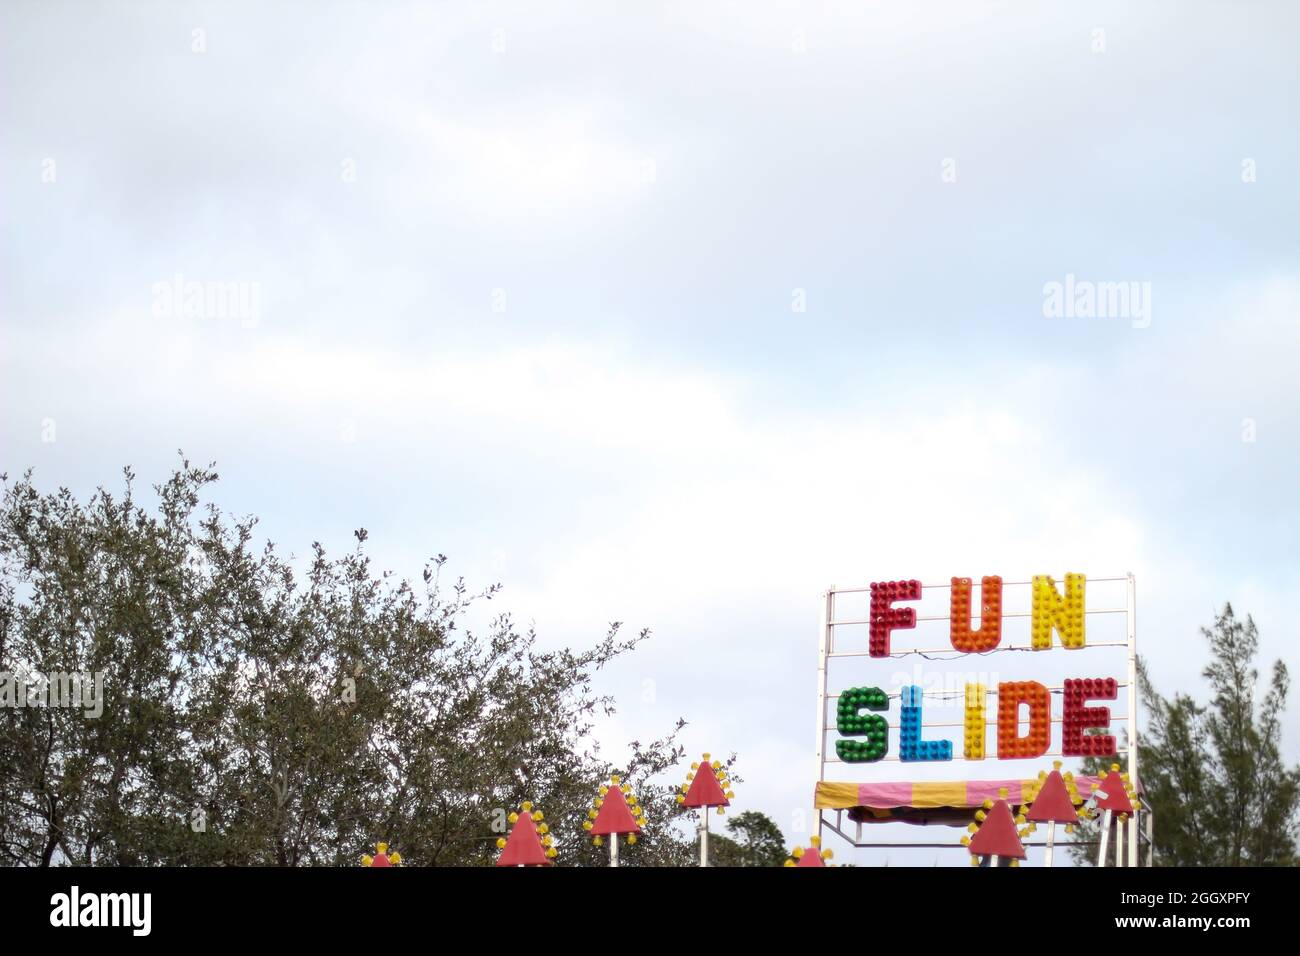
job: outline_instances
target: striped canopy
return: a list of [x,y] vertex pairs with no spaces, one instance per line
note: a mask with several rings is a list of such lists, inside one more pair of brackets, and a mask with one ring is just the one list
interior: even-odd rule
[[[1008,802],[1013,808],[1025,802],[1025,793],[1040,782],[1036,778],[984,781],[853,783],[822,781],[816,785],[815,804],[816,809],[848,810],[851,819],[862,822],[902,821],[923,824],[967,825],[971,821],[973,811],[982,806],[986,799],[998,799],[1000,789],[1006,788]],[[1096,776],[1075,775],[1073,779],[1080,795],[1086,800],[1100,780]]]

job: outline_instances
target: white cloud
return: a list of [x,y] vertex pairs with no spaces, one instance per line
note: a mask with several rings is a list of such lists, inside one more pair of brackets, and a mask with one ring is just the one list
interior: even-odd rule
[[568,105],[519,104],[512,112],[483,115],[471,120],[411,102],[379,101],[365,105],[372,115],[410,141],[416,148],[415,175],[404,180],[399,200],[407,203],[419,198],[442,209],[451,207],[480,219],[496,221],[562,214],[566,218],[580,217],[616,202],[634,200],[652,187],[665,156],[619,137],[601,122],[609,110],[607,104],[590,100]]

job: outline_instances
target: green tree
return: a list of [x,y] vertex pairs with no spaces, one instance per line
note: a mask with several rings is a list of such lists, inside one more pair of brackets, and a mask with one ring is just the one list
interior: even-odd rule
[[[1262,699],[1257,697],[1259,673],[1254,664],[1260,646],[1254,620],[1239,621],[1227,603],[1211,629],[1201,628],[1212,656],[1203,673],[1212,695],[1207,705],[1180,691],[1167,699],[1153,687],[1144,663],[1139,668],[1139,685],[1147,720],[1139,751],[1139,774],[1144,804],[1153,810],[1155,864],[1171,866],[1284,866],[1296,864],[1297,813],[1300,808],[1300,767],[1287,767],[1281,756],[1281,721],[1285,711],[1290,679],[1284,662],[1274,662]],[[1072,852],[1078,863],[1095,863],[1095,849],[1077,845]],[[1095,773],[1111,761],[1086,760],[1083,772]],[[1082,827],[1080,840],[1096,840],[1096,823]]]
[[730,836],[710,835],[710,864],[716,866],[734,866],[759,867],[782,866],[789,855],[782,832],[775,822],[768,816],[758,811],[746,811],[726,820],[726,829]]
[[332,558],[319,543],[301,563],[254,539],[256,518],[233,519],[201,501],[218,474],[185,462],[145,505],[138,501],[129,469],[120,495],[100,489],[83,506],[65,489],[42,495],[27,474],[15,483],[0,475],[0,672],[19,674],[4,689],[36,687],[51,673],[103,674],[102,715],[71,707],[0,706],[0,861],[15,865],[271,865],[352,864],[376,840],[386,840],[414,865],[484,865],[493,862],[506,813],[531,798],[551,822],[562,864],[606,862],[580,828],[599,785],[616,771],[636,789],[650,823],[645,837],[620,855],[624,865],[689,863],[694,856],[671,785],[655,783],[684,756],[675,739],[682,721],[656,741],[633,742],[627,766],[610,766],[590,736],[594,721],[613,712],[613,700],[592,690],[595,672],[647,639],[648,632],[624,638],[617,623],[588,650],[540,650],[534,632],[517,630],[508,614],[497,615],[480,631],[465,626],[468,611],[498,596],[497,585],[476,593],[442,581],[443,556],[432,557],[415,583],[373,569],[360,529],[354,551]]

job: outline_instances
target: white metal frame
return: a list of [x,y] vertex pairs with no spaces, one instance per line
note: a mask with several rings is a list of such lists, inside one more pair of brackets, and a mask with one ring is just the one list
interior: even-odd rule
[[[834,630],[837,626],[869,624],[864,620],[837,621],[835,617],[836,594],[865,593],[870,587],[838,588],[833,585],[823,595],[819,629],[817,742],[816,746],[817,782],[825,781],[827,764],[840,763],[839,757],[829,757],[826,752],[827,734],[836,730],[836,725],[827,721],[828,702],[839,695],[828,693],[828,668],[832,659],[870,656],[868,651],[836,651]],[[1086,577],[1087,582],[1104,583],[1126,582],[1126,607],[1089,609],[1085,606],[1085,615],[1122,614],[1126,615],[1126,640],[1090,643],[1086,647],[1125,647],[1127,652],[1127,680],[1118,685],[1127,689],[1127,745],[1116,749],[1127,757],[1127,772],[1134,785],[1138,785],[1138,728],[1139,694],[1137,676],[1136,612],[1136,589],[1134,576],[1131,572],[1122,577]],[[825,827],[858,848],[890,846],[940,848],[949,844],[932,842],[876,843],[862,841],[863,823],[857,822],[852,836],[845,831],[844,810],[833,810],[834,822],[826,818],[827,811],[814,809],[814,832],[819,839]],[[1140,842],[1147,843],[1146,865],[1152,865],[1152,813],[1144,806],[1129,818],[1126,854],[1128,866],[1141,866]],[[952,653],[951,660],[973,655],[947,647],[891,652],[890,658],[927,654]],[[975,654],[984,655],[1030,648],[1022,645],[1006,645]],[[916,621],[945,621],[951,618],[946,615],[917,615]],[[923,584],[921,590],[951,590],[951,583]],[[1032,580],[1003,582],[1003,587],[1032,585]],[[1031,612],[1003,613],[1004,618],[1028,617]],[[924,725],[928,727],[961,726],[937,723]],[[1139,823],[1139,816],[1145,817],[1145,830]],[[956,839],[951,846],[965,849]],[[1046,756],[1060,756],[1050,752]]]

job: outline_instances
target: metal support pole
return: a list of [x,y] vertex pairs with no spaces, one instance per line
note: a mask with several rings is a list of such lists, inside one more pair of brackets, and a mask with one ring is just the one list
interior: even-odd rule
[[610,835],[610,867],[619,867],[619,851],[618,842],[619,834],[614,833]]
[[1045,860],[1044,865],[1050,868],[1053,864],[1054,841],[1055,821],[1049,821],[1047,832],[1045,852]]
[[1101,825],[1099,852],[1097,864],[1099,868],[1104,868],[1106,864],[1106,856],[1109,843],[1109,838],[1111,823],[1112,811],[1108,809],[1103,811]]
[[[827,674],[828,656],[833,649],[832,622],[834,618],[834,602],[835,586],[825,593],[820,624],[818,671],[818,704],[816,745],[817,775],[816,779],[819,783],[824,780],[826,760],[825,748],[826,734]],[[822,833],[822,818],[820,809],[814,808],[814,835],[820,840]]]
[[706,806],[701,808],[702,816],[700,854],[700,867],[709,867],[708,856],[709,834],[709,807]]
[[[1138,767],[1138,723],[1139,695],[1137,671],[1136,630],[1136,588],[1134,574],[1128,572],[1126,588],[1128,659],[1128,774],[1135,791],[1139,784]],[[1139,867],[1137,811],[1129,820],[1129,847],[1128,866]]]
[[1150,867],[1154,866],[1154,815],[1149,809],[1144,813],[1147,847],[1146,865]]

